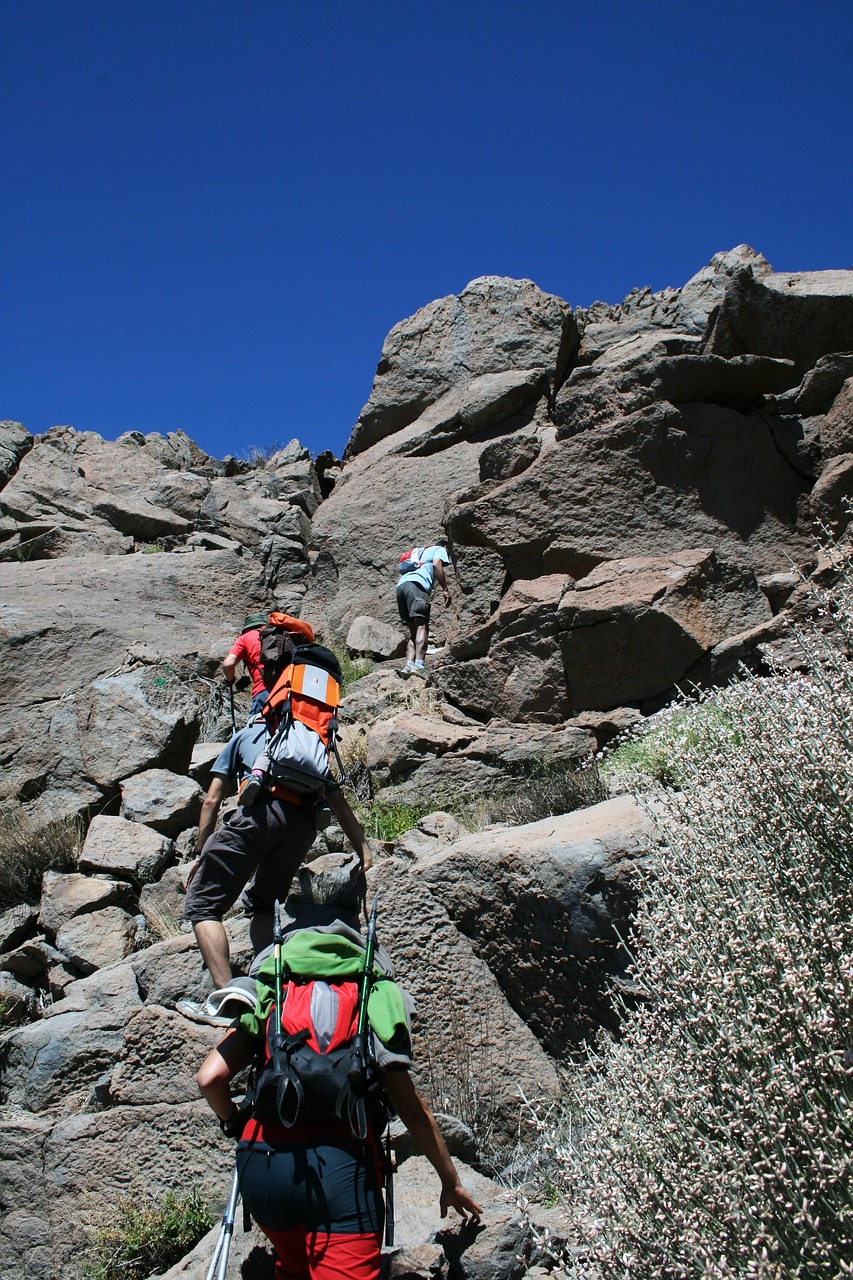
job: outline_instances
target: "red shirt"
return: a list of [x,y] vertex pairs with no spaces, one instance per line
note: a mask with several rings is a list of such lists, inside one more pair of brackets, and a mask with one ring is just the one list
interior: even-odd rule
[[245,664],[252,680],[252,697],[265,690],[261,665],[261,645],[259,629],[253,629],[243,633],[237,640],[228,653]]

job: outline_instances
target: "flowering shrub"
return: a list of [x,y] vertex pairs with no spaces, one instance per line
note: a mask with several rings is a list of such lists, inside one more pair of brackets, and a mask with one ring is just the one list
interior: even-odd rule
[[647,883],[631,946],[635,975],[647,998],[625,1014],[624,1035],[616,1042],[602,1040],[592,1061],[572,1076],[568,1096],[573,1128],[570,1142],[561,1126],[540,1122],[551,1165],[576,1233],[575,1247],[562,1263],[572,1276],[820,1280],[853,1275],[853,675],[846,655],[853,626],[853,587],[844,573],[814,620],[795,632],[808,663],[808,675],[753,678],[707,695],[690,721],[691,746],[678,763],[678,783],[640,792],[664,835],[664,846]]

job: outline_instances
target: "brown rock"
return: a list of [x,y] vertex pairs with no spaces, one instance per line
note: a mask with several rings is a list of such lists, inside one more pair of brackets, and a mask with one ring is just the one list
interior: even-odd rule
[[186,828],[197,824],[204,794],[200,786],[190,778],[162,769],[149,769],[124,780],[121,785],[122,801],[120,815],[130,821],[144,824],[163,834],[174,837]]
[[106,872],[119,877],[132,879],[140,883],[155,881],[173,854],[173,841],[142,824],[128,821],[124,818],[99,815],[92,820],[80,856],[80,868],[84,871]]
[[76,916],[58,930],[56,941],[57,948],[77,969],[86,974],[124,959],[133,951],[137,933],[137,926],[133,916],[115,905],[82,915]]
[[635,873],[654,830],[632,797],[622,796],[573,813],[514,828],[496,828],[462,838],[418,860],[413,869],[413,878],[426,884],[495,975],[511,1004],[550,1052],[559,1058],[613,1018],[608,987],[614,975],[624,971],[628,959],[619,947],[616,930],[624,937],[635,905]]
[[136,898],[129,884],[100,876],[74,873],[64,874],[48,871],[43,875],[39,919],[41,928],[54,935],[74,917],[93,912],[108,906],[116,906],[132,911],[137,907]]
[[747,268],[731,278],[707,341],[707,351],[729,357],[747,352],[793,360],[802,375],[821,357],[836,352],[849,352],[853,346],[853,271],[844,270],[792,273],[769,273],[759,279]]

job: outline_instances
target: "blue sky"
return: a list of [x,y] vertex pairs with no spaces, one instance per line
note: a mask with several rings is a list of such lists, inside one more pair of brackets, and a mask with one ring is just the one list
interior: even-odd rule
[[474,0],[311,0],[298,6],[279,0],[0,0],[0,111],[4,181],[2,294],[7,321],[0,382],[0,417],[22,421],[34,433],[63,422],[113,438],[124,430],[184,430],[216,457],[297,437],[311,449],[341,452],[370,388],[384,336],[397,321],[482,274],[528,277],[576,305],[619,300],[634,286],[681,285],[718,251],[749,242],[780,271],[849,267],[853,261],[853,7],[848,0],[671,3]]

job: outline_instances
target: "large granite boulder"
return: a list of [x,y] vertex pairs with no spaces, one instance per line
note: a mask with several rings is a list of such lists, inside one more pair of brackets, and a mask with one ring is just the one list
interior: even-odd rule
[[550,1053],[558,1057],[578,1048],[603,1024],[613,1024],[611,982],[625,973],[630,959],[621,944],[635,906],[640,870],[654,835],[653,825],[631,797],[621,796],[580,811],[515,828],[499,828],[461,837],[444,848],[438,840],[434,852],[423,851],[413,866],[414,878],[428,888],[497,979],[511,1005]]
[[18,795],[49,813],[52,799],[79,796],[79,809],[93,804],[123,778],[152,766],[186,770],[210,687],[199,678],[211,676],[237,634],[243,617],[265,599],[261,565],[229,551],[89,557],[0,564],[0,664],[2,668],[2,730],[8,760],[0,785],[0,799]]
[[483,375],[503,373],[508,370],[545,370],[554,394],[567,373],[578,342],[576,327],[567,303],[538,289],[532,282],[485,276],[471,282],[459,295],[439,299],[394,327],[385,341],[370,398],[361,413],[348,446],[348,457],[361,452],[410,423],[452,388]]
[[707,352],[728,357],[749,353],[792,360],[802,375],[822,357],[834,352],[850,352],[853,348],[853,270],[837,270],[791,273],[766,273],[758,277],[748,268],[735,274],[727,285],[724,297],[707,339]]

